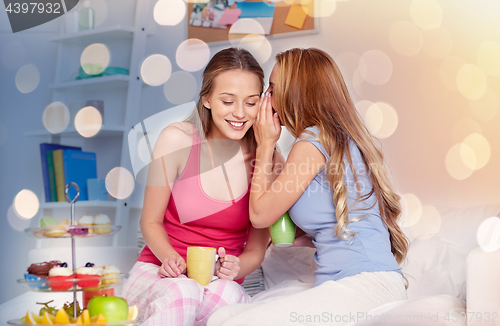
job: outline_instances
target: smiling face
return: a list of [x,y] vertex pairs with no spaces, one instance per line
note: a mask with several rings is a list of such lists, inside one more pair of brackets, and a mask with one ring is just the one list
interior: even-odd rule
[[259,77],[254,73],[240,69],[224,71],[214,79],[214,85],[212,91],[203,100],[203,105],[210,110],[212,116],[210,138],[223,139],[241,140],[253,124],[257,116],[259,104],[259,99],[262,87]]

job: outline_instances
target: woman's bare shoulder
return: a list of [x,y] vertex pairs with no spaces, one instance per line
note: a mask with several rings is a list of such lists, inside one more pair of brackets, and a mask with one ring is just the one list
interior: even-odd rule
[[192,145],[193,135],[194,130],[193,125],[188,122],[177,122],[170,124],[163,129],[159,135],[155,145],[155,148],[169,149],[169,152],[189,147]]

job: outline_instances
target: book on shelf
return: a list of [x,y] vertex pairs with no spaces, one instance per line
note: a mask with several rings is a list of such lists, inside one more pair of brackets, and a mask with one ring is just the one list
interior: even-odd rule
[[[46,202],[51,202],[51,193],[50,184],[47,165],[47,151],[52,151],[60,149],[68,149],[81,150],[81,148],[79,147],[59,145],[60,144],[40,143],[40,149],[42,169],[42,173],[44,185],[45,196]],[[56,193],[53,194],[56,195]],[[58,200],[53,200],[56,201]]]
[[[86,152],[75,150],[67,149],[62,151],[62,157],[64,173],[64,179],[66,184],[72,182],[78,184],[80,191],[80,195],[79,200],[88,200],[87,179],[97,178],[96,154],[92,152]],[[70,198],[74,198],[76,191],[72,186],[69,190]]]
[[57,200],[58,202],[62,202],[66,201],[65,198],[64,190],[66,182],[65,183],[64,173],[63,158],[62,153],[63,155],[63,149],[53,150],[53,156],[55,175],[56,184]]
[[56,202],[57,200],[57,193],[56,182],[54,165],[53,156],[53,151],[47,151],[46,154],[48,180],[50,192],[50,202]]

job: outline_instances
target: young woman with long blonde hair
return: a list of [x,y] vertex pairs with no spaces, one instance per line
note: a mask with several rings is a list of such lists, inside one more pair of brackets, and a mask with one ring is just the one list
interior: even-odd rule
[[[270,87],[261,99],[260,109],[254,128],[257,144],[255,170],[253,177],[250,198],[250,218],[255,228],[267,228],[275,222],[287,211],[298,227],[305,231],[316,248],[315,259],[318,266],[314,274],[314,288],[242,312],[248,325],[300,325],[302,321],[308,325],[343,325],[360,318],[369,310],[385,303],[406,298],[405,283],[400,264],[406,257],[408,242],[397,223],[401,210],[398,196],[393,189],[384,162],[383,154],[362,122],[351,99],[341,74],[333,59],[326,53],[317,49],[295,49],[279,53],[269,80]],[[281,123],[296,139],[281,173],[275,180],[271,179],[273,152],[281,131]],[[222,325],[233,325],[231,319]]]

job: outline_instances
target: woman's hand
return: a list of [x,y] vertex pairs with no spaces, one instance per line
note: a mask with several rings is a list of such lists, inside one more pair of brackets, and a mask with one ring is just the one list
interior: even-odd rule
[[176,254],[172,254],[168,257],[167,257],[158,270],[157,274],[161,277],[169,277],[173,278],[177,277],[182,274],[186,271],[186,263],[184,259],[180,255]]
[[240,270],[240,260],[238,257],[231,255],[226,255],[225,248],[221,247],[218,250],[219,259],[216,264],[215,275],[221,279],[232,280],[236,277]]
[[268,146],[274,148],[275,143],[277,142],[280,136],[281,130],[281,126],[279,118],[276,112],[274,115],[271,100],[271,95],[268,93],[263,93],[261,97],[260,102],[259,111],[255,122],[253,126],[256,140],[258,146]]
[[296,236],[294,241],[293,246],[296,247],[298,246],[315,248],[315,247],[312,241],[312,237],[306,233],[301,229],[297,227],[296,232]]

